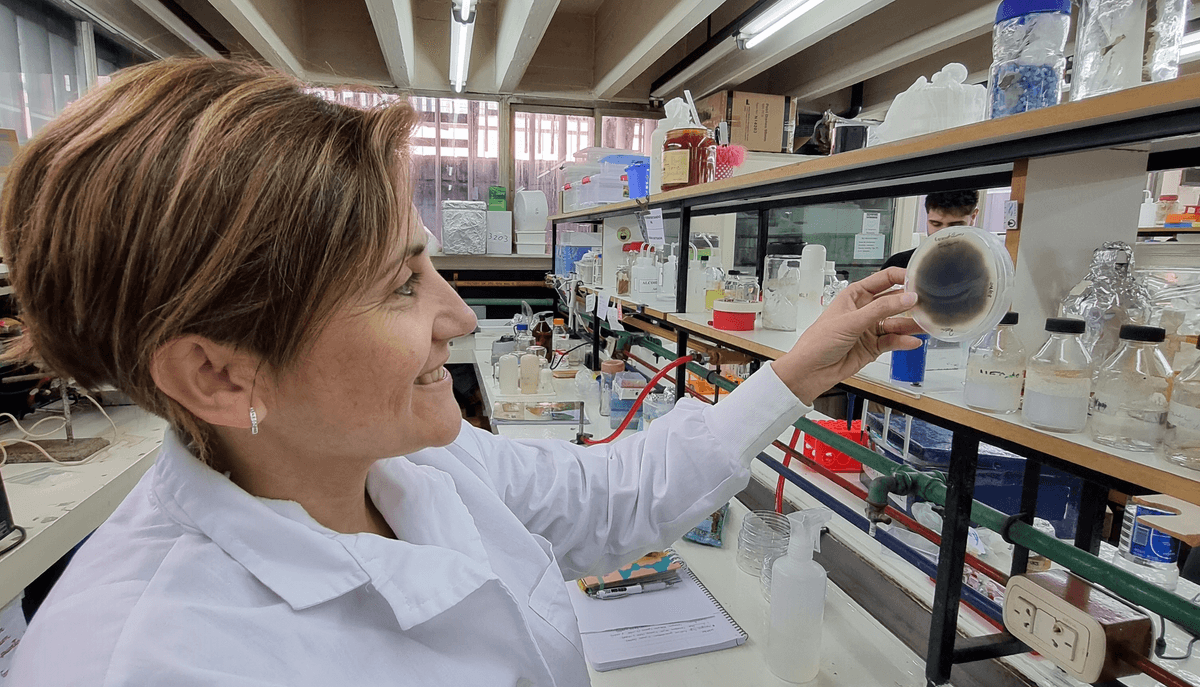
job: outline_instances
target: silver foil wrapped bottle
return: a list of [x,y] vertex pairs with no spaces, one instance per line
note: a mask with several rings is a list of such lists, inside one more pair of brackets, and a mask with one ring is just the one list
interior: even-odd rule
[[1127,324],[1145,325],[1151,314],[1151,297],[1144,283],[1133,273],[1133,247],[1123,242],[1107,242],[1094,251],[1092,264],[1085,280],[1065,298],[1060,307],[1061,316],[1083,319],[1087,327],[1081,341],[1094,361],[1102,361],[1117,348],[1120,328]]

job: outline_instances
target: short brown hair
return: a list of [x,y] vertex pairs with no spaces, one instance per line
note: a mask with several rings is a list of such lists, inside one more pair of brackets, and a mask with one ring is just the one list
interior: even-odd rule
[[338,303],[357,293],[380,274],[384,261],[403,232],[410,213],[407,144],[417,116],[406,101],[369,111],[332,103],[304,91],[303,83],[268,68],[246,62],[172,58],[135,67],[68,107],[22,150],[9,173],[0,204],[0,236],[20,314],[26,325],[24,349],[55,372],[89,387],[110,382],[147,410],[167,418],[203,460],[211,460],[209,428],[158,389],[149,374],[152,356],[162,344],[180,335],[195,334],[257,354],[270,367],[284,370],[314,340]]

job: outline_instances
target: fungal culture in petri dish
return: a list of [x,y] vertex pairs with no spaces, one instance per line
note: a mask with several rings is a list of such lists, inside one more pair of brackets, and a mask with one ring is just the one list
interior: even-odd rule
[[912,256],[907,272],[904,290],[918,294],[918,302],[912,313],[913,318],[931,337],[948,342],[970,341],[995,327],[1011,305],[1014,276],[1013,263],[1003,243],[997,236],[976,227],[949,227],[936,233],[924,241]]

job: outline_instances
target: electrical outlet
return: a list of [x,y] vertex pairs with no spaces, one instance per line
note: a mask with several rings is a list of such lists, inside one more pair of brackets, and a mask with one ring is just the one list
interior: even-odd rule
[[1010,577],[1005,597],[1004,622],[1009,632],[1080,681],[1090,683],[1110,680],[1140,672],[1116,657],[1118,646],[1141,655],[1149,655],[1153,636],[1149,618],[1119,599],[1097,589],[1081,578],[1062,570],[1043,572]]

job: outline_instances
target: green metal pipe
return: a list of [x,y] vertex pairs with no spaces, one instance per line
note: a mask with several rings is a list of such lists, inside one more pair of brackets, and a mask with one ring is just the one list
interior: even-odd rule
[[[1200,607],[1173,593],[1166,591],[1104,561],[1094,555],[1038,531],[1030,525],[1017,521],[1009,527],[1009,539],[1064,566],[1081,577],[1110,590],[1119,596],[1177,623],[1194,633],[1200,633]],[[881,489],[889,484],[900,484],[927,500],[945,506],[946,486],[941,472],[920,472],[908,466],[901,466],[865,447],[803,417],[795,427],[869,467],[894,478],[874,487],[868,498],[887,502],[887,494]],[[1002,531],[1009,517],[979,501],[973,501],[970,518],[980,525],[997,532]],[[676,354],[659,345],[641,342],[642,346],[664,358],[673,358]],[[718,376],[714,382],[723,389],[731,392],[738,384]],[[688,369],[703,376],[710,371],[699,365],[689,362]]]

